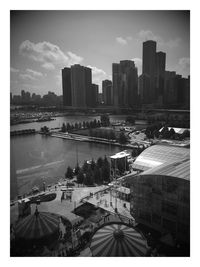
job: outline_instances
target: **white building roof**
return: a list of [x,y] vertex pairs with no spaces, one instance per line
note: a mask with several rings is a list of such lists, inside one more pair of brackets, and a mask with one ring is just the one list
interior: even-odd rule
[[144,150],[137,158],[132,166],[135,169],[139,170],[144,171],[161,166],[163,164],[168,164],[180,161],[187,158],[188,160],[190,156],[190,149],[182,147],[173,146],[165,145],[154,145]]
[[130,156],[130,152],[129,154],[126,150],[124,151],[120,151],[122,152],[117,153],[109,158],[113,159],[117,159],[126,157]]

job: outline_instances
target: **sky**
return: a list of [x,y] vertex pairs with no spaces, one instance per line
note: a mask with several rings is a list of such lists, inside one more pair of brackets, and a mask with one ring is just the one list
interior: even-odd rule
[[122,60],[134,60],[140,76],[142,67],[142,43],[147,40],[155,40],[157,43],[157,51],[161,51],[166,52],[166,70],[174,71],[186,78],[190,73],[190,14],[186,11],[137,11],[133,10],[121,11],[108,11],[103,10],[93,11],[71,11],[11,11],[10,16],[10,89],[13,94],[20,94],[21,90],[43,95],[49,91],[53,91],[58,95],[62,95],[62,90],[61,69],[76,64],[87,66],[92,68],[92,82],[98,84],[101,92],[101,84],[103,79],[112,79],[112,63],[116,63]]

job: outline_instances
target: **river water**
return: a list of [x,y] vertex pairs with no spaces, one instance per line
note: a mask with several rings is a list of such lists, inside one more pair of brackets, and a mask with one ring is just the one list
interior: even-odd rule
[[[12,176],[16,172],[18,187],[18,194],[23,194],[31,190],[32,187],[36,185],[41,187],[44,180],[47,185],[51,183],[56,182],[64,175],[68,166],[75,167],[77,159],[80,165],[84,160],[95,159],[101,156],[102,157],[114,154],[120,151],[120,147],[101,144],[82,142],[51,137],[46,137],[39,134],[22,136],[11,137],[12,156],[10,160],[14,161],[15,170],[10,172]],[[45,125],[50,128],[61,127],[63,122],[66,123],[71,123],[94,120],[95,119],[100,119],[100,116],[67,116],[63,117],[56,117],[55,120],[47,122],[37,122],[26,124],[12,125],[10,131],[26,129],[34,129],[38,130]],[[114,115],[110,116],[110,120],[116,122],[125,120],[125,116]]]

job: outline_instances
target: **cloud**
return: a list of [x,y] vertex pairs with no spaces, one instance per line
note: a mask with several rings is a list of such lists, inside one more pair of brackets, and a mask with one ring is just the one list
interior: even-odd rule
[[178,73],[184,76],[185,77],[187,77],[190,73],[190,58],[186,57],[182,57],[184,58],[180,58],[177,65],[175,69],[176,69],[177,73]]
[[59,75],[56,75],[56,84],[61,87],[62,83],[62,79],[61,74],[57,74]]
[[138,69],[138,74],[140,75],[142,72],[142,59],[140,58],[132,58],[134,59],[130,59],[134,61],[136,66]]
[[34,70],[30,69],[26,69],[26,72],[30,74],[35,77],[43,77],[43,74],[40,72],[38,72]]
[[27,57],[36,62],[41,63],[41,66],[46,69],[51,70],[55,69],[57,67],[61,67],[68,66],[79,63],[83,60],[83,58],[69,51],[68,51],[66,55],[59,47],[59,46],[53,44],[45,41],[37,43],[34,43],[28,40],[22,42],[19,47],[19,54],[25,57]]
[[181,43],[181,39],[179,38],[175,38],[177,39],[171,40],[169,41],[164,44],[165,45],[170,48],[174,48],[179,47],[180,43]]
[[46,62],[47,63],[42,64],[42,67],[48,70],[54,70],[55,68],[54,64]]
[[134,39],[133,38],[132,36],[128,36],[127,35],[126,40],[130,41]]
[[141,30],[138,35],[139,35],[139,39],[142,41],[153,40],[158,42],[162,41],[162,38],[154,34],[153,33],[152,31],[148,30]]
[[138,41],[139,41],[143,42],[148,40],[152,40],[156,41],[159,46],[163,46],[163,47],[171,49],[174,48],[179,47],[180,43],[181,43],[181,39],[177,37],[177,38],[169,40],[170,41],[165,41],[161,36],[157,35],[156,35],[150,30],[141,30],[138,34]]
[[31,80],[35,80],[37,79],[30,74],[23,73],[25,74],[20,74],[19,77],[24,80],[28,80],[27,79]]
[[127,40],[121,37],[117,37],[116,39],[117,43],[119,43],[121,45],[127,45],[128,41],[127,43]]
[[42,77],[44,76],[43,73],[33,70],[28,68],[29,69],[25,69],[27,70],[19,74],[19,77],[24,80],[37,80]]
[[102,80],[108,79],[109,78],[105,71],[94,66],[92,66],[88,65],[87,67],[92,69],[92,79],[93,83],[95,83],[99,85],[103,84],[102,83]]
[[13,73],[18,73],[19,71],[20,70],[12,67],[11,66],[10,71]]

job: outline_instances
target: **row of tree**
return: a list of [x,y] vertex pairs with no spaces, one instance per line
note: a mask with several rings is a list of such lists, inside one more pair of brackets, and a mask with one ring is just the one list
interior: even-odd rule
[[105,181],[106,183],[110,181],[110,165],[106,156],[105,156],[103,160],[100,156],[96,162],[92,159],[89,163],[86,160],[81,168],[79,165],[76,166],[74,172],[70,166],[69,165],[65,174],[65,177],[71,179],[75,176],[77,177],[77,182],[78,184],[82,184],[90,186],[96,184],[103,184]]
[[[174,128],[172,126],[169,130],[169,127],[166,125],[163,127],[161,123],[157,123],[147,127],[145,133],[148,139],[149,138],[161,138],[177,140],[182,140],[188,137],[190,137],[190,131],[186,129],[183,133],[180,134],[175,132]],[[161,127],[163,129],[160,131]]]
[[114,130],[110,129],[111,130],[103,129],[90,129],[89,131],[89,135],[93,137],[102,138],[110,140],[116,140],[116,135]]
[[93,121],[86,121],[80,122],[73,124],[67,123],[63,123],[61,129],[62,132],[69,132],[74,130],[85,129],[89,129],[101,127],[101,123],[98,119],[98,122],[95,118]]
[[126,144],[128,142],[128,138],[126,134],[124,132],[120,132],[120,134],[116,134],[114,130],[110,129],[111,130],[103,129],[90,129],[89,134],[90,136],[100,138],[111,140],[115,140],[119,142],[121,144]]

